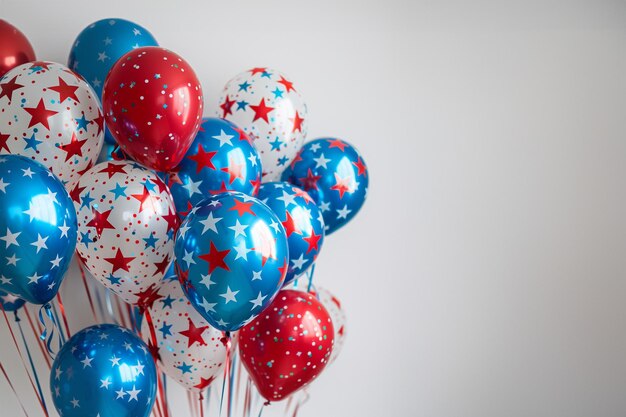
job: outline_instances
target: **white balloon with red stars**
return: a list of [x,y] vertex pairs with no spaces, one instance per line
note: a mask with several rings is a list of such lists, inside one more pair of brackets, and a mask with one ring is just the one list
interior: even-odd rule
[[96,279],[129,303],[146,306],[152,302],[160,281],[164,276],[173,258],[174,234],[178,224],[173,198],[164,182],[152,171],[132,161],[108,161],[95,166],[84,174],[71,194],[77,212],[78,228],[77,251],[86,267]]
[[81,175],[95,163],[102,147],[104,139],[103,116],[97,96],[91,87],[81,78],[67,67],[58,63],[38,61],[17,66],[0,78],[0,154],[18,154],[40,162],[54,173],[65,185],[68,190],[72,189]]
[[292,161],[303,144],[307,134],[308,122],[307,107],[291,79],[274,69],[262,67],[249,70],[236,76],[227,83],[220,98],[217,115],[234,123],[252,137],[262,160],[263,175],[262,182],[279,180],[281,173]]
[[329,291],[323,288],[316,287],[314,293],[322,304],[325,307],[329,314],[333,323],[334,333],[334,343],[331,355],[329,361],[330,364],[337,358],[343,346],[346,335],[346,316],[345,312],[342,308],[340,300]]
[[[199,392],[205,389],[214,380],[222,374],[227,355],[227,351],[222,332],[209,325],[189,302],[177,280],[165,280],[158,291],[158,298],[149,309],[150,318],[153,328],[151,333],[149,321],[144,318],[141,332],[143,340],[153,349],[152,334],[155,336],[161,368],[170,377],[178,382],[188,390]],[[231,337],[231,345],[236,339],[236,332]]]

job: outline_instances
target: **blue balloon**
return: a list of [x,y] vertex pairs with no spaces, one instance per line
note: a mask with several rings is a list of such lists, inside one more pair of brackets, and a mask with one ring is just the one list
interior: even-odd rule
[[288,245],[285,230],[274,213],[262,202],[243,193],[227,192],[203,200],[193,208],[178,230],[175,245],[175,258],[178,276],[184,291],[191,303],[211,325],[223,331],[235,331],[255,318],[271,302],[282,285],[288,268]]
[[155,364],[147,346],[127,329],[111,324],[102,324],[86,328],[71,337],[62,347],[53,363],[50,375],[50,388],[55,407],[62,417],[81,417],[90,416],[111,417],[149,417],[155,400],[157,376]]
[[25,300],[13,295],[0,290],[0,303],[3,309],[7,312],[12,312],[17,310],[25,304]]
[[261,161],[256,149],[246,133],[227,120],[216,118],[205,118],[197,135],[182,161],[177,167],[175,172],[170,173],[168,184],[172,193],[178,213],[184,216],[191,208],[209,195],[229,191],[237,191],[254,196],[259,188],[262,172]]
[[324,236],[324,220],[321,212],[312,198],[305,191],[286,182],[269,182],[261,185],[257,198],[270,207],[284,226],[288,239],[290,263],[284,285],[286,285],[298,276],[305,272],[315,261],[323,244]]
[[[136,48],[146,46],[158,46],[157,42],[148,30],[133,22],[117,18],[110,18],[97,21],[91,24],[80,33],[72,46],[68,60],[68,66],[83,77],[93,88],[101,101],[104,82],[109,71],[115,62],[126,53]],[[105,132],[105,139],[110,143],[115,143],[114,139],[107,128]]]
[[55,176],[42,165],[30,159],[16,155],[3,155],[0,159],[0,289],[36,304],[45,304],[55,296],[67,270],[76,246],[77,222],[73,203],[64,186]]
[[364,161],[359,152],[350,144],[342,140],[334,138],[320,138],[307,143],[302,147],[298,155],[290,167],[283,172],[282,179],[304,189],[315,200],[323,214],[326,230],[326,235],[333,233],[352,219],[361,208],[367,196],[368,182],[368,171]]

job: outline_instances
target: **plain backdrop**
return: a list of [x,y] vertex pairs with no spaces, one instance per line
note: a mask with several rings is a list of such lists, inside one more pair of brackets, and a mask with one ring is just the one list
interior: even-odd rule
[[[310,400],[300,408],[299,416],[548,417],[622,417],[626,415],[626,5],[623,1],[364,1],[158,1],[0,0],[0,16],[20,28],[30,38],[39,58],[65,63],[74,37],[90,22],[107,17],[124,17],[149,28],[161,45],[180,53],[195,68],[203,83],[207,116],[217,108],[219,91],[230,77],[253,66],[272,66],[291,76],[309,105],[310,138],[335,134],[358,146],[371,170],[369,201],[352,223],[326,240],[319,258],[315,281],[341,298],[348,315],[348,338],[340,358],[309,388]],[[0,325],[0,353],[33,417],[41,415],[4,323]],[[71,326],[76,330],[89,324],[86,302],[74,269],[63,286]],[[20,415],[17,401],[3,379],[0,384],[1,415]],[[174,417],[187,417],[185,394],[173,392]],[[281,415],[281,407],[272,407],[266,415]]]

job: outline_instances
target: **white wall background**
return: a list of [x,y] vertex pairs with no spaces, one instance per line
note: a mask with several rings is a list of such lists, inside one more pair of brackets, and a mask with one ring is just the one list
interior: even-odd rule
[[[232,75],[255,65],[278,67],[295,79],[310,108],[310,136],[339,135],[354,143],[365,156],[371,172],[370,200],[351,225],[327,239],[318,263],[316,281],[340,296],[349,314],[349,336],[341,357],[310,389],[311,398],[299,416],[548,417],[622,417],[626,415],[626,6],[623,1],[520,2],[356,1],[156,1],[0,0],[0,16],[16,25],[29,36],[40,58],[65,62],[74,37],[87,24],[104,17],[125,17],[148,27],[162,45],[182,54],[202,77],[208,113],[216,108],[219,90]],[[0,353],[15,379],[33,417],[40,414],[3,323],[0,327]],[[68,304],[74,330],[89,323],[85,300],[74,297]],[[19,415],[18,405],[4,381],[0,386],[1,415]],[[64,285],[64,294],[81,294],[75,274]],[[186,417],[185,406],[175,408],[174,417]]]

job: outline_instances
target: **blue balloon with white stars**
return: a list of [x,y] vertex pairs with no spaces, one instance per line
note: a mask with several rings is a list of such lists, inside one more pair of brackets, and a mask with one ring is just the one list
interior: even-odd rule
[[366,199],[369,179],[367,166],[359,152],[347,142],[336,138],[321,138],[306,143],[301,149],[289,168],[283,172],[282,179],[304,189],[315,200],[323,214],[326,231],[326,235],[333,233],[352,219],[360,210]]
[[323,244],[324,236],[324,220],[321,212],[314,201],[307,192],[286,182],[271,182],[262,184],[259,190],[258,198],[272,209],[285,228],[288,240],[290,262],[284,285],[286,285],[310,268],[315,261]]
[[157,383],[156,367],[148,348],[143,341],[126,329],[112,324],[101,324],[86,328],[72,336],[62,347],[53,363],[50,375],[50,389],[56,410],[64,417],[84,417],[88,416],[113,417],[149,417],[156,397]]
[[0,157],[0,289],[36,304],[46,304],[56,295],[63,278],[68,268],[76,246],[77,221],[73,203],[64,186],[51,172],[42,165],[28,158],[16,155],[5,155]]
[[1,290],[0,291],[0,303],[3,309],[7,312],[11,312],[16,311],[20,308],[25,304],[25,300]]
[[[133,22],[117,18],[101,19],[91,24],[80,33],[72,46],[68,60],[68,67],[82,76],[94,89],[101,101],[102,99],[102,91],[105,79],[112,66],[120,57],[134,49],[145,46],[158,46],[157,42],[151,33],[143,27]],[[114,139],[107,128],[104,136],[108,143],[115,143]]]
[[169,185],[178,213],[183,216],[194,206],[209,195],[229,191],[238,191],[252,196],[256,194],[261,181],[262,170],[259,156],[257,151],[248,135],[232,123],[226,120],[217,118],[205,118],[197,135],[182,161],[176,168],[175,172],[169,173]]
[[251,321],[269,305],[283,284],[287,272],[289,252],[285,229],[271,209],[256,198],[237,192],[227,192],[210,197],[197,204],[190,212],[178,230],[175,245],[175,258],[178,277],[185,293],[196,310],[213,326],[222,331],[234,331]]

